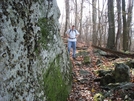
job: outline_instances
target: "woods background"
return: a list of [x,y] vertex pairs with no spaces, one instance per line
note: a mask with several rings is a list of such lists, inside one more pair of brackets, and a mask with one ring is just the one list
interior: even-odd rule
[[122,51],[126,52],[131,51],[131,53],[134,49],[134,44],[133,46],[134,40],[134,7],[133,9],[134,1],[132,0],[66,0],[60,1],[62,0],[57,0],[61,13],[61,15],[59,21],[61,26],[60,31],[61,35],[63,36],[65,35],[65,31],[69,28],[74,24],[76,27],[76,28],[80,33],[80,35],[78,41],[81,42],[88,44],[86,45],[90,45],[92,44],[97,46],[104,47],[114,50]]

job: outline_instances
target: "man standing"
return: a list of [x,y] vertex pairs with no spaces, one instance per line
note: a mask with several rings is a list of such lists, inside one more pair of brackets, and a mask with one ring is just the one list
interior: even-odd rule
[[74,60],[76,58],[75,53],[76,55],[76,44],[77,38],[79,34],[80,33],[76,30],[74,24],[71,29],[67,30],[66,35],[67,33],[68,41],[68,51],[70,55],[70,51],[72,47],[73,51],[73,55],[72,56]]

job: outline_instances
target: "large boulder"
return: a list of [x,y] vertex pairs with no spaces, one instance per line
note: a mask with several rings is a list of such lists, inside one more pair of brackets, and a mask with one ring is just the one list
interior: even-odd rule
[[130,70],[129,66],[128,66],[123,63],[117,63],[115,67],[115,69],[113,73],[114,79],[115,77],[115,82],[121,83],[122,82],[129,82],[130,80]]
[[[60,98],[62,101],[66,101],[66,98],[68,94],[70,85],[71,83],[70,79],[71,65],[69,61],[69,57],[68,56],[61,38],[59,32],[59,26],[58,19],[60,15],[60,12],[56,2],[56,0],[2,0],[0,3],[0,101],[46,101],[47,99],[53,101],[59,101]],[[53,85],[53,89],[51,88]]]
[[123,63],[116,63],[115,68],[114,70],[109,69],[111,70],[99,70],[97,71],[99,78],[98,78],[93,81],[98,82],[100,82],[100,85],[103,86],[108,85],[110,83],[119,83],[126,82],[130,82],[130,70],[129,66],[128,66]]

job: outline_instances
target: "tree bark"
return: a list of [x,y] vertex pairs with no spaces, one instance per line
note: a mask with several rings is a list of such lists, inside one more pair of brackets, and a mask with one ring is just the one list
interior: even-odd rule
[[96,4],[97,0],[92,0],[92,20],[93,26],[92,39],[92,43],[93,45],[97,45],[97,39],[96,26],[96,19],[97,15],[96,10]]
[[118,27],[116,39],[116,49],[119,50],[120,50],[120,44],[121,30],[121,0],[116,0],[117,2],[117,7],[118,19],[117,24],[118,22]]
[[78,18],[78,14],[77,13],[78,9],[77,0],[75,0],[75,28],[78,29],[78,21],[77,23]]
[[131,44],[131,36],[132,38],[131,33],[131,26],[132,16],[133,2],[134,1],[130,0],[128,2],[128,13],[127,22],[127,26],[128,40],[128,50],[130,50]]
[[96,46],[92,45],[92,47],[99,49],[106,52],[111,53],[117,56],[124,58],[129,57],[130,58],[134,58],[134,54],[121,52],[119,51],[113,50],[106,48]]
[[70,9],[69,11],[70,7],[69,9],[69,0],[65,0],[65,4],[66,14],[65,27],[64,35],[65,37],[65,33],[69,27],[69,19],[70,21],[69,13]]
[[127,28],[126,17],[125,4],[125,0],[122,0],[122,10],[123,24],[123,49],[124,51],[128,51],[128,37]]
[[114,17],[114,8],[113,4],[114,0],[108,0],[108,20],[109,24],[108,37],[107,44],[107,48],[114,50],[115,50],[115,30]]
[[84,0],[82,0],[81,3],[81,11],[80,24],[80,31],[79,31],[80,33],[80,37],[79,37],[81,41],[82,29],[82,24],[83,12],[83,4]]

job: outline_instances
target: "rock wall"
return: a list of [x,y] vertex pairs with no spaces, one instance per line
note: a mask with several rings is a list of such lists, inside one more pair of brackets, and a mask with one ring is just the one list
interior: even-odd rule
[[[0,3],[0,101],[46,101],[48,98],[48,101],[60,101],[59,99],[65,100],[69,91],[69,88],[71,83],[70,79],[71,65],[68,58],[67,53],[64,46],[59,33],[59,26],[58,19],[60,15],[60,12],[56,2],[56,0],[2,0]],[[64,90],[65,94],[62,94]]]

